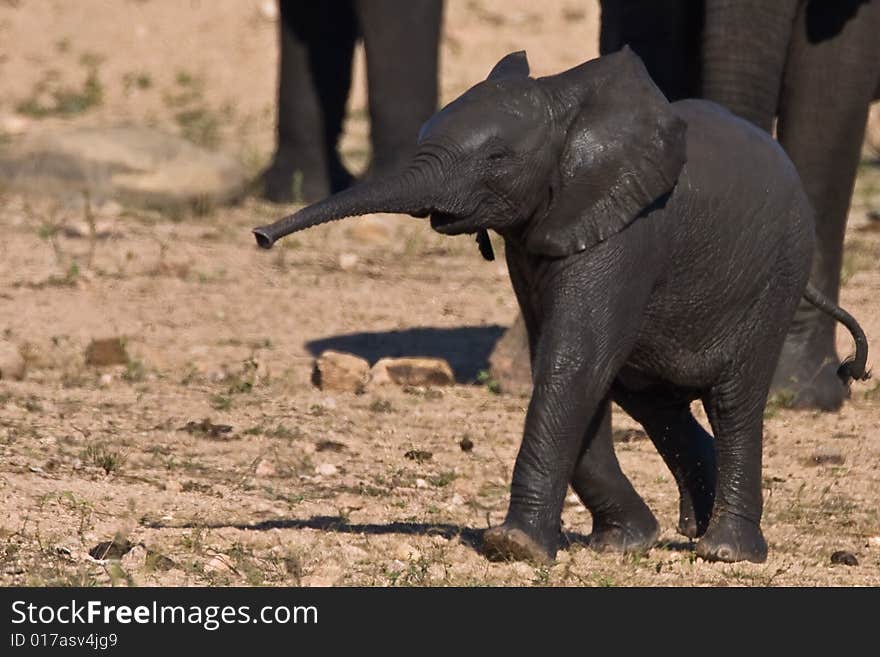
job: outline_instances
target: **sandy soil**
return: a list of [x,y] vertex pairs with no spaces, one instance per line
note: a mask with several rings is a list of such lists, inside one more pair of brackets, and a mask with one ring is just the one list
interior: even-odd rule
[[[851,401],[835,415],[795,412],[771,406],[766,415],[764,529],[771,548],[767,564],[711,564],[695,559],[692,545],[674,533],[677,503],[672,478],[635,424],[615,409],[618,450],[623,467],[661,520],[662,540],[648,555],[596,555],[582,544],[590,529],[589,514],[569,499],[563,516],[568,545],[552,568],[486,562],[475,550],[482,529],[503,519],[527,399],[494,394],[474,381],[496,336],[517,312],[503,265],[481,261],[470,238],[442,238],[414,219],[380,218],[307,232],[269,253],[257,251],[248,230],[286,210],[253,201],[205,216],[172,218],[110,206],[95,209],[101,238],[67,236],[85,220],[82,211],[0,194],[0,329],[28,358],[25,381],[0,381],[0,584],[542,585],[880,585],[880,387],[875,381],[855,386]],[[259,2],[0,1],[0,111],[7,127],[34,132],[53,122],[101,123],[124,120],[188,131],[175,117],[180,86],[199,89],[194,103],[214,119],[214,142],[258,169],[269,157],[273,120],[275,29]],[[500,55],[526,46],[536,73],[551,73],[594,54],[596,9],[592,3],[554,2],[540,15],[530,2],[450,0],[443,52],[443,96],[448,99],[485,75]],[[309,381],[314,352],[330,346],[375,358],[386,353],[442,355],[456,366],[458,385],[432,389],[383,388],[361,395],[320,392]],[[880,206],[880,168],[864,166],[848,232],[843,303],[858,316],[870,338],[880,345],[879,232],[866,211]],[[22,117],[17,110],[49,72],[76,89],[95,65],[104,87],[100,102],[71,118]],[[84,350],[93,337],[124,336],[130,364],[98,369],[84,365]],[[362,80],[358,80],[345,148],[354,164],[366,153]],[[113,539],[135,545],[120,562],[95,559]],[[232,427],[225,433],[184,429],[205,419]],[[859,566],[831,564],[832,553],[852,551]],[[852,350],[847,334],[839,334],[840,353]],[[471,452],[459,447],[464,436],[474,443]]]

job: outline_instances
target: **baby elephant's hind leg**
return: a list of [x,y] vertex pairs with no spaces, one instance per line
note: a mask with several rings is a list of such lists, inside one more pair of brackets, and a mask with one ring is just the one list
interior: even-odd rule
[[621,552],[644,552],[653,546],[659,533],[659,526],[655,517],[621,470],[613,449],[609,402],[605,402],[598,410],[585,436],[584,442],[571,482],[572,487],[593,516],[593,528],[589,539],[591,548],[598,551]]
[[715,503],[709,527],[696,546],[697,555],[707,560],[731,562],[742,561],[763,562],[767,555],[767,545],[760,527],[762,511],[762,481],[761,476],[763,416],[770,376],[768,370],[765,382],[760,375],[739,372],[711,389],[704,401],[709,419],[716,437],[718,480]]
[[707,529],[713,508],[715,488],[715,444],[713,439],[693,416],[690,410],[690,400],[672,389],[660,386],[654,386],[635,392],[616,386],[614,390],[614,399],[626,412],[643,426],[675,479],[680,494],[680,513],[678,531],[683,535],[693,539],[701,536]]

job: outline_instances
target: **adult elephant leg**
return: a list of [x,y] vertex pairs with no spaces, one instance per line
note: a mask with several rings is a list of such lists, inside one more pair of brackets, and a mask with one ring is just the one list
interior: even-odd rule
[[393,170],[408,160],[413,154],[421,126],[437,110],[439,41],[443,6],[442,0],[359,0],[356,5],[364,40],[367,64],[372,153],[370,174]]
[[658,386],[652,386],[637,392],[616,385],[613,389],[613,398],[626,412],[643,426],[675,479],[680,495],[680,509],[678,532],[690,538],[697,538],[705,532],[711,516],[714,501],[716,477],[715,441],[693,416],[690,410],[690,400],[670,389]]
[[[816,245],[811,280],[824,294],[836,302],[839,294],[845,228],[869,110],[880,70],[880,2],[861,4],[853,15],[854,2],[809,3],[799,12],[790,46],[780,107],[778,138],[797,168],[816,213]],[[835,348],[835,321],[802,301],[785,343],[774,381],[774,389],[787,392],[794,405],[833,411],[841,405],[847,392],[835,374],[839,361]]]
[[351,184],[352,178],[339,159],[337,145],[341,133],[351,78],[353,50],[357,32],[355,15],[350,0],[329,0],[325,2],[301,2],[294,0],[280,0],[280,44],[276,150],[271,164],[262,175],[265,198],[275,202],[316,201]]
[[700,96],[718,103],[770,133],[778,106],[788,45],[799,0],[706,0],[702,45],[702,75]]
[[616,51],[628,44],[642,59],[653,80],[670,101],[698,95],[700,72],[700,36],[703,20],[704,0],[601,0],[600,35],[600,54],[605,55]]
[[570,485],[593,516],[593,525],[589,540],[590,548],[602,552],[642,552],[651,548],[659,535],[659,525],[653,514],[622,471],[614,451],[612,439],[610,402],[606,400],[600,407],[587,430]]

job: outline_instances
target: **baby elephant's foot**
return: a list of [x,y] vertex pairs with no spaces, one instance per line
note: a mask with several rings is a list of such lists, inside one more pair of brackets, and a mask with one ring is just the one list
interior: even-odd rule
[[503,524],[486,530],[483,537],[483,553],[490,561],[527,561],[539,564],[548,564],[554,561],[555,549],[551,552],[521,529],[507,524]]
[[659,535],[659,525],[652,513],[646,509],[647,514],[638,518],[629,518],[622,522],[594,521],[593,530],[588,539],[590,548],[598,552],[625,553],[641,553],[646,552],[654,546]]
[[716,561],[729,562],[748,561],[756,563],[763,563],[767,557],[768,548],[759,525],[742,517],[725,514],[714,519],[705,533],[696,546],[696,555],[708,561]]

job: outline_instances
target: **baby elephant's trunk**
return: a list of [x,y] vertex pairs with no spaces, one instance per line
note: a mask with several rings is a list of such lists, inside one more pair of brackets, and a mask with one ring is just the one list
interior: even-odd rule
[[846,387],[853,380],[866,380],[870,378],[870,373],[866,371],[866,367],[868,352],[868,344],[866,336],[854,317],[829,299],[810,283],[808,283],[803,296],[812,305],[821,311],[833,317],[847,328],[853,337],[856,347],[856,354],[845,359],[836,372]]
[[411,168],[399,173],[361,183],[301,210],[272,224],[255,228],[253,232],[259,246],[268,250],[279,239],[287,235],[307,228],[347,217],[376,213],[395,213],[428,216],[433,199],[432,186],[418,170]]

